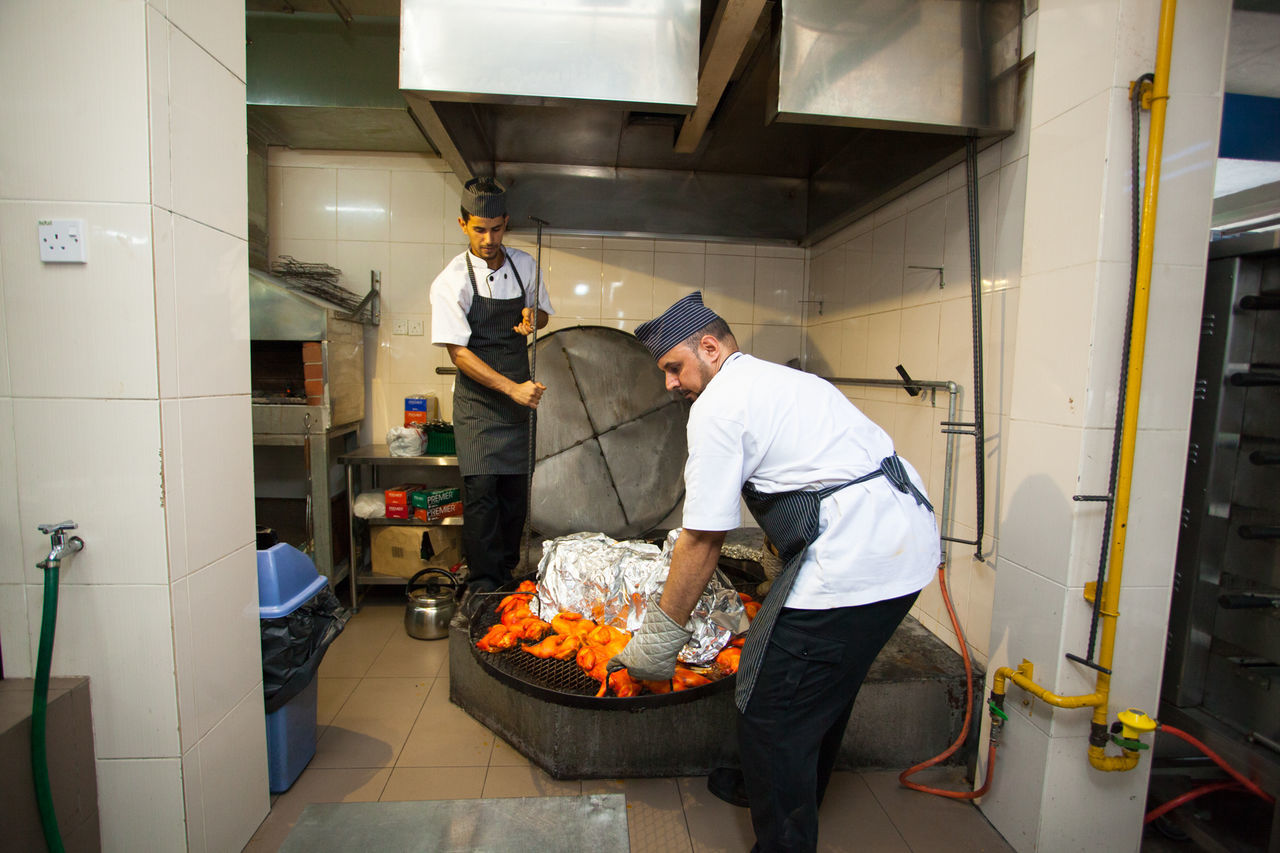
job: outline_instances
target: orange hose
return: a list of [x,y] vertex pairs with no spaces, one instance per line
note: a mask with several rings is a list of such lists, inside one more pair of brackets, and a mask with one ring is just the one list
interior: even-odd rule
[[1212,760],[1220,768],[1247,790],[1270,804],[1275,804],[1275,799],[1255,783],[1233,768],[1215,752],[1202,742],[1185,731],[1169,725],[1161,724],[1159,729],[1180,738],[1198,749]]
[[1149,823],[1169,812],[1202,795],[1221,790],[1234,789],[1238,790],[1241,786],[1235,781],[1219,781],[1198,787],[1162,804],[1148,812],[1144,818],[1144,824]]
[[908,780],[910,776],[945,760],[957,751],[967,738],[972,719],[973,697],[973,679],[972,666],[965,639],[948,592],[945,577],[945,562],[939,566],[939,581],[941,593],[960,647],[966,675],[966,697],[965,714],[961,732],[955,741],[942,753],[902,772],[899,777],[899,783],[906,788],[947,798],[969,800],[976,799],[987,793],[992,783],[996,749],[996,743],[990,743],[984,782],[981,788],[971,791],[955,791],[925,786]]

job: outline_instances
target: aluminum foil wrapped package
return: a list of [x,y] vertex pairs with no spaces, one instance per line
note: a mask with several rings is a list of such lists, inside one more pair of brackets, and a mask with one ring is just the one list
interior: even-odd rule
[[[642,623],[647,605],[659,601],[669,569],[671,550],[679,531],[673,531],[661,547],[637,540],[618,541],[601,533],[583,532],[545,541],[538,572],[537,614],[548,620],[560,611],[575,611],[593,620],[634,632]],[[745,623],[742,602],[724,575],[717,569],[689,619],[694,636],[678,656],[681,662],[697,665],[709,664],[732,637],[732,629]]]

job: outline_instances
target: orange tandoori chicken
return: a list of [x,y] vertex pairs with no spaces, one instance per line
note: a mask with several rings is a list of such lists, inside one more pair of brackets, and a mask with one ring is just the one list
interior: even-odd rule
[[722,670],[729,674],[736,673],[738,669],[741,655],[741,649],[733,646],[728,646],[717,655],[716,662]]
[[[530,609],[530,603],[537,592],[536,584],[524,580],[515,592],[503,598],[495,610],[500,619],[476,644],[480,650],[497,653],[517,648],[539,658],[573,661],[593,680],[601,683],[597,696],[605,696],[610,691],[618,697],[635,696],[642,692],[660,694],[689,689],[711,683],[711,679],[684,666],[677,666],[674,677],[666,681],[635,680],[624,668],[609,674],[606,664],[630,642],[631,634],[612,625],[597,622],[571,610],[560,612],[548,622],[537,617]],[[744,637],[733,638],[716,660],[719,669],[726,673],[736,672]],[[741,597],[749,615],[753,616],[761,605],[746,594]],[[633,604],[639,609],[639,593],[633,595]],[[521,640],[539,641],[524,644]]]
[[672,679],[672,687],[673,691],[680,691],[712,683],[710,679],[678,664],[675,669],[675,673]]
[[491,627],[487,633],[476,644],[482,651],[497,652],[512,648],[517,644],[518,635],[514,633],[505,625],[500,623]]
[[526,645],[522,646],[523,650],[537,657],[548,659],[573,660],[581,647],[581,638],[575,635],[566,635],[553,633],[537,644]]

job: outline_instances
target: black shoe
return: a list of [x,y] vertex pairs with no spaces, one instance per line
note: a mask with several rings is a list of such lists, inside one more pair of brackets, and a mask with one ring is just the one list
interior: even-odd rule
[[750,807],[742,771],[736,768],[717,768],[711,772],[707,778],[707,788],[713,795],[726,802],[739,807]]
[[488,597],[482,593],[492,592],[495,588],[492,583],[484,581],[476,581],[465,586],[458,599],[454,615],[450,622],[450,627],[456,629],[463,629],[467,628],[479,608]]

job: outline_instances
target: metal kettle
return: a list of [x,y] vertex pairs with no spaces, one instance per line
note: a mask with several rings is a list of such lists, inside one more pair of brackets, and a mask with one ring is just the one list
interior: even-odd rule
[[455,612],[456,606],[457,580],[449,572],[439,569],[430,568],[417,572],[406,585],[407,602],[405,616],[405,631],[411,637],[424,640],[444,638],[448,635],[449,624]]

